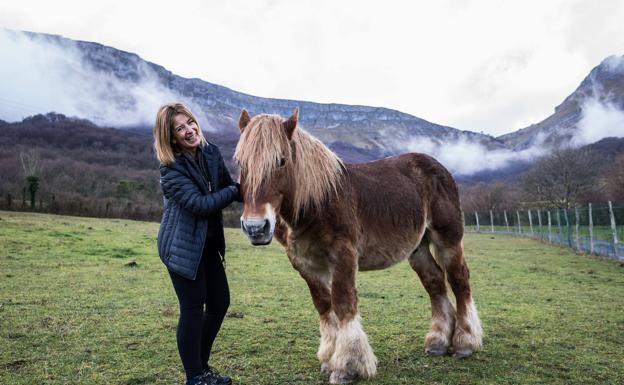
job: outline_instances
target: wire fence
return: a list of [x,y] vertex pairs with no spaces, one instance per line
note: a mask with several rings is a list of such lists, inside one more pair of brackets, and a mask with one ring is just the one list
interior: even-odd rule
[[567,209],[549,208],[521,209],[515,210],[464,212],[465,230],[474,232],[507,234],[537,238],[553,243],[564,245],[576,250],[587,253],[605,256],[624,261],[624,245],[622,241],[624,237],[624,202],[617,203],[608,202]]

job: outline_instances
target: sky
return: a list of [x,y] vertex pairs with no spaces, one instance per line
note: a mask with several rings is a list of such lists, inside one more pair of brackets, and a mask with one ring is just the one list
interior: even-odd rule
[[513,1],[496,0],[380,1],[353,0],[175,1],[70,1],[0,0],[0,27],[61,35],[73,39],[92,41],[135,53],[145,59],[161,65],[181,76],[198,78],[256,96],[293,99],[327,103],[359,104],[396,109],[442,125],[498,136],[541,121],[574,90],[588,73],[607,56],[624,54],[624,0],[535,0]]

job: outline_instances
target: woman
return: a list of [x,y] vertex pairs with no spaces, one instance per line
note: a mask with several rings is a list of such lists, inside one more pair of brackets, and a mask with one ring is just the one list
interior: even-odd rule
[[180,306],[180,315],[177,331],[177,345],[187,378],[186,385],[231,384],[231,379],[214,371],[208,364],[211,348],[229,306],[229,290],[223,264],[225,245],[221,210],[240,197],[238,186],[232,179],[216,146],[206,141],[195,117],[189,109],[180,103],[169,103],[159,109],[153,131],[157,158],[160,162],[160,182],[164,197],[164,210],[158,237],[158,251],[161,259],[168,269]]

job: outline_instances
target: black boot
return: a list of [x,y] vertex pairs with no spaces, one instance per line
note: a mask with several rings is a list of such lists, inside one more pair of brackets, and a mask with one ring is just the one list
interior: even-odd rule
[[187,380],[184,385],[214,385],[214,383],[206,380],[204,379],[203,374],[202,374]]
[[207,367],[209,368],[203,370],[202,377],[208,384],[221,385],[231,385],[232,383],[231,378],[225,375],[221,375],[211,367]]

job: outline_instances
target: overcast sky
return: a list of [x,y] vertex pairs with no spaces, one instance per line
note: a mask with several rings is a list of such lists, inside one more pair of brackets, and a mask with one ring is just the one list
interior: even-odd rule
[[0,26],[12,29],[58,34],[69,38],[97,42],[135,53],[184,77],[195,77],[257,96],[388,107],[452,127],[497,135],[513,131],[544,119],[574,90],[591,69],[608,56],[624,54],[624,0],[544,0],[505,1],[501,0],[375,1],[357,0],[173,1],[69,1],[0,0]]

